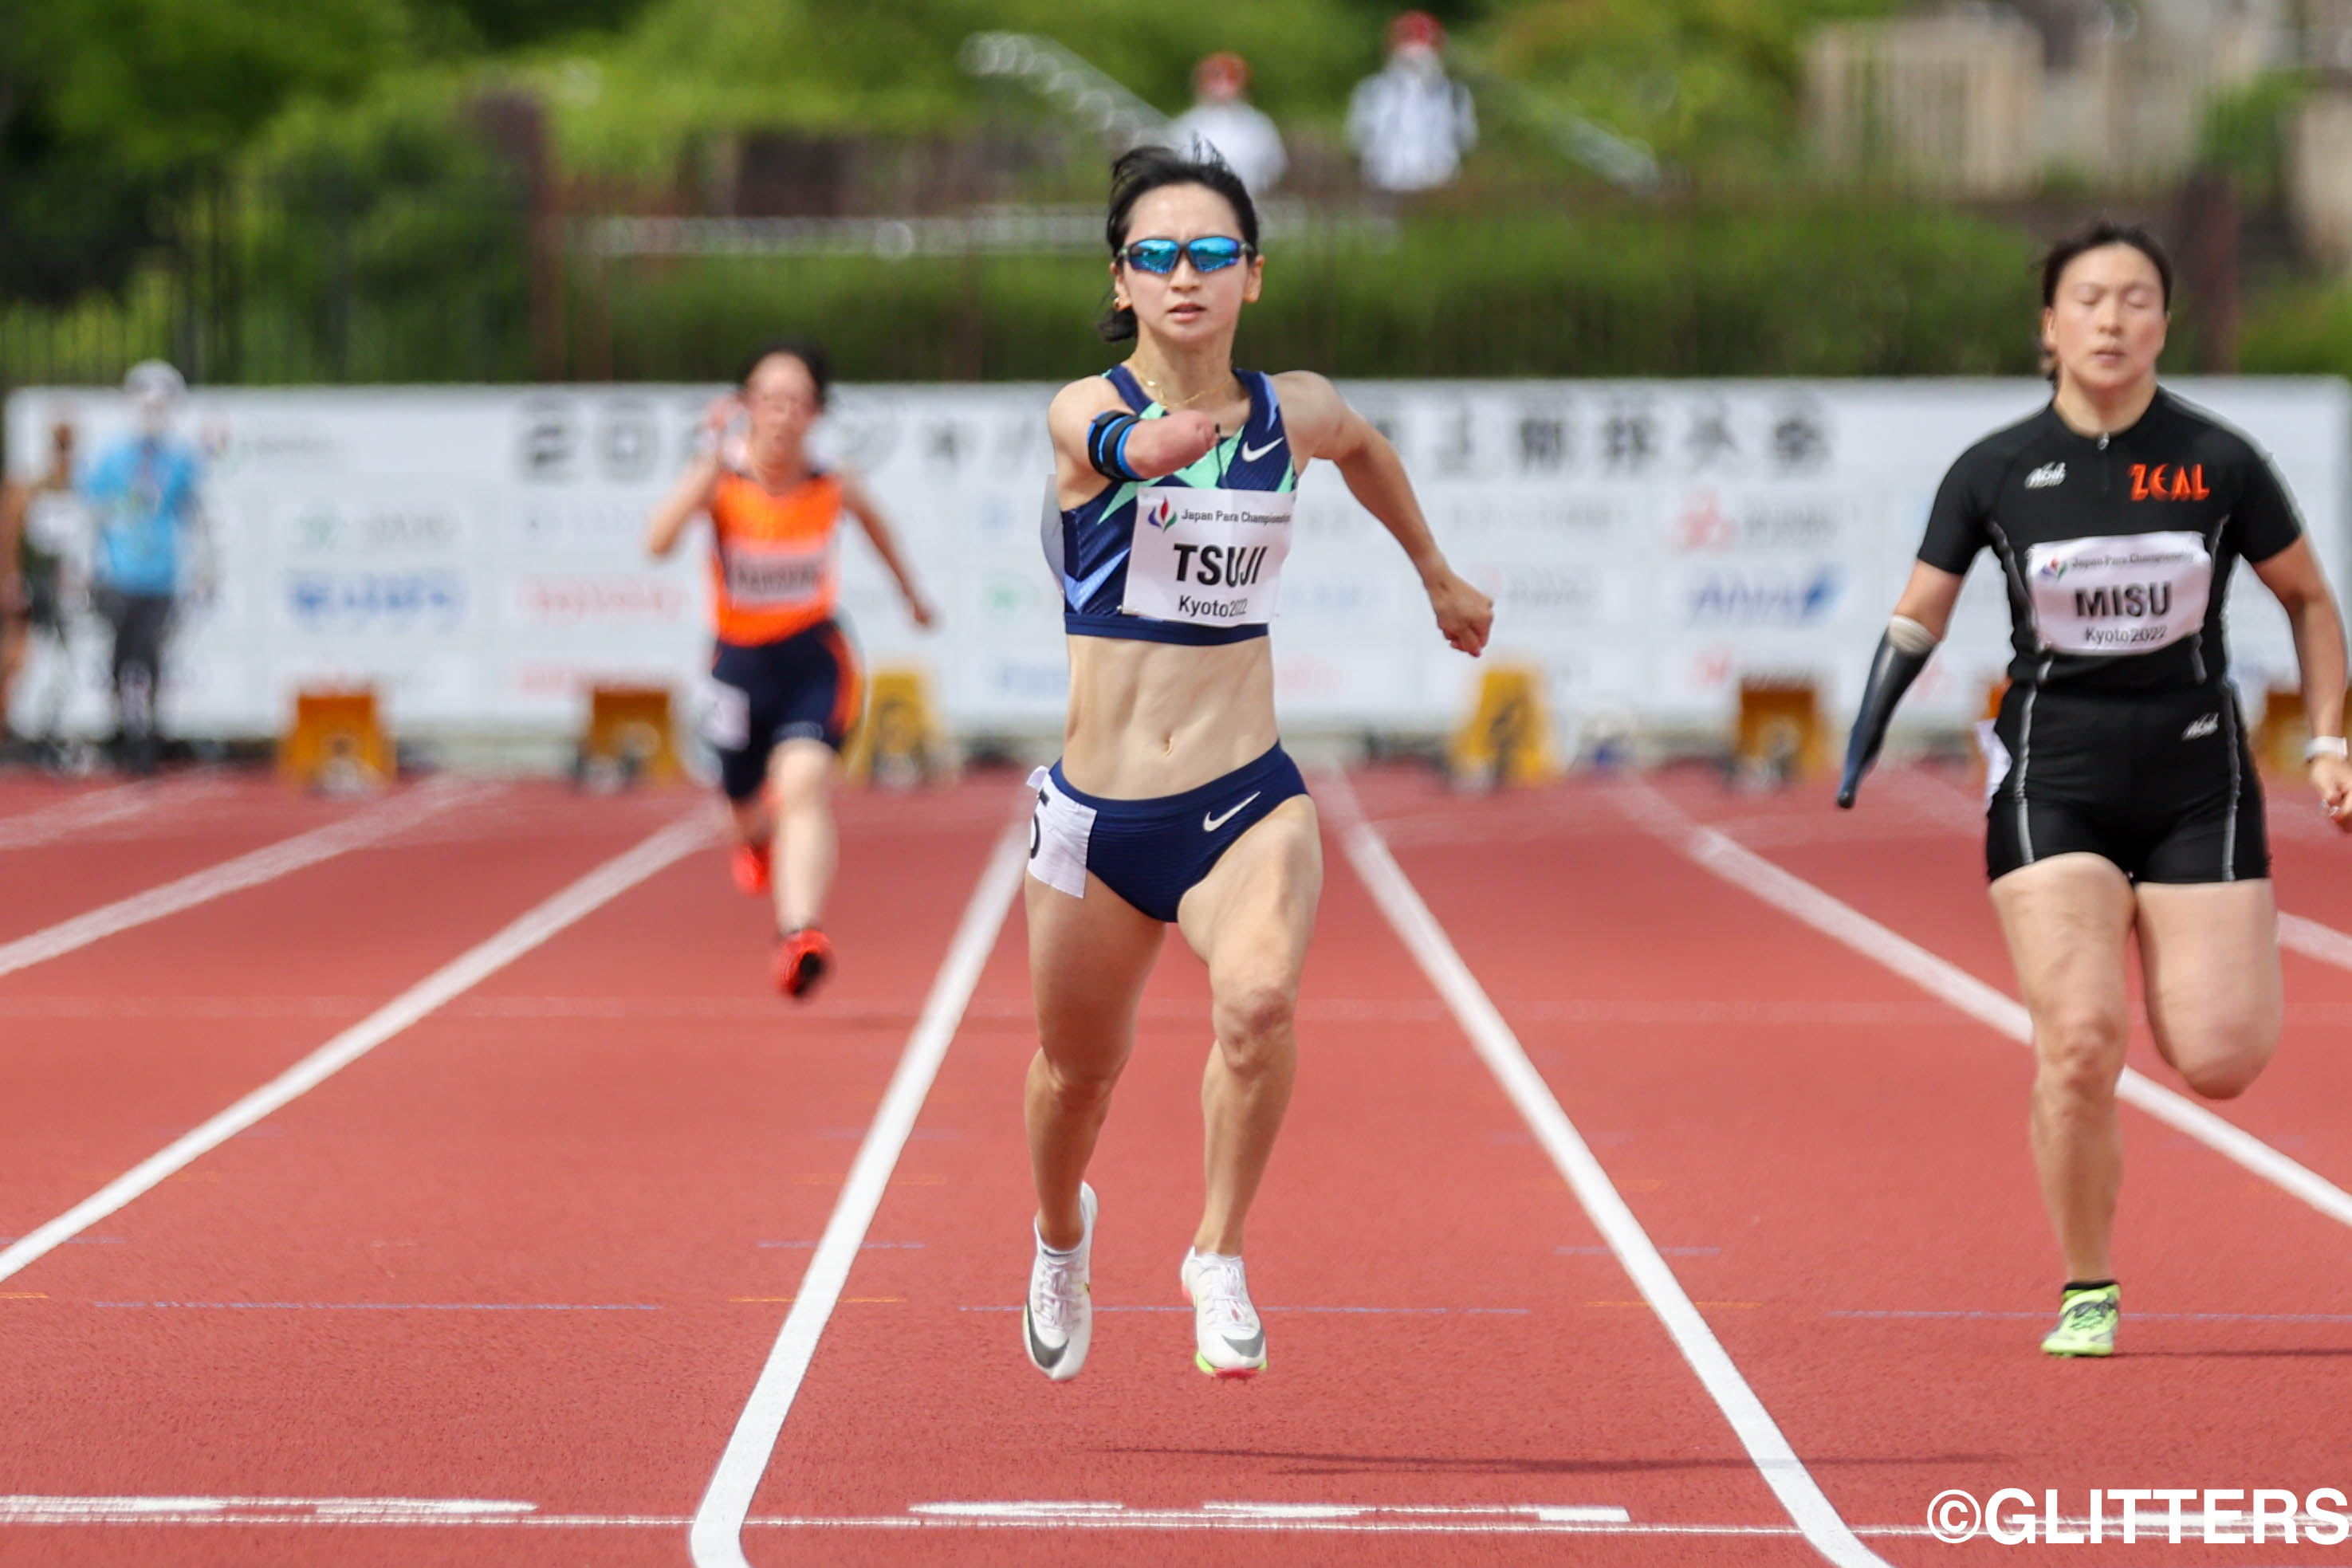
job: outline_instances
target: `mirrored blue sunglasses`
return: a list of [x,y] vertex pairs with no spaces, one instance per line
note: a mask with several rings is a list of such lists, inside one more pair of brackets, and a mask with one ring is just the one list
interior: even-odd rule
[[1254,247],[1238,239],[1226,236],[1207,236],[1181,242],[1167,238],[1148,238],[1130,242],[1121,254],[1129,265],[1155,275],[1171,275],[1180,260],[1189,260],[1196,272],[1204,275],[1226,269],[1254,254]]

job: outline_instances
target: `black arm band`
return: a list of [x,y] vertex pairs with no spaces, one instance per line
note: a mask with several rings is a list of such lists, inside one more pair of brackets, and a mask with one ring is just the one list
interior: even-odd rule
[[1933,650],[1913,653],[1898,647],[1891,635],[1883,635],[1869,673],[1859,711],[1850,735],[1843,774],[1836,801],[1841,808],[1852,808],[1861,780],[1877,758],[1895,706],[1927,664]]
[[1089,461],[1097,471],[1111,480],[1139,482],[1145,477],[1129,465],[1125,456],[1125,445],[1128,437],[1141,419],[1137,414],[1107,412],[1097,416],[1089,427],[1087,447]]

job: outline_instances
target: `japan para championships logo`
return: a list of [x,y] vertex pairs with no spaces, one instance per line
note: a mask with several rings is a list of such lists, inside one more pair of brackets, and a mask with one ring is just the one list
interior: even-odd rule
[[1151,526],[1163,529],[1170,526],[1173,517],[1172,506],[1164,497],[1159,503],[1156,509],[1147,513],[1146,519]]

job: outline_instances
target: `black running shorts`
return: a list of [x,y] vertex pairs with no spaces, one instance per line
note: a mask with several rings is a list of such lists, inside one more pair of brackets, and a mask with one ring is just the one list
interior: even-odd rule
[[1988,873],[1993,880],[2060,853],[2088,852],[2105,857],[2137,883],[2199,883],[2263,879],[2270,875],[2263,798],[2233,687],[2217,683],[2152,693],[2100,695],[2014,684],[2005,695],[1988,746]]
[[838,622],[830,619],[776,641],[759,644],[717,643],[702,725],[703,737],[719,757],[723,791],[733,801],[748,801],[761,793],[773,750],[788,740],[813,739],[839,751],[862,714],[863,683],[859,664]]

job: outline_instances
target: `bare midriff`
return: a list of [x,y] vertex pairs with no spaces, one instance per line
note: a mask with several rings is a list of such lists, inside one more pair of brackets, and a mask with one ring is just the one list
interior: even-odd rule
[[1062,765],[1064,776],[1076,790],[1110,799],[1145,799],[1189,791],[1238,768],[1265,754],[1277,740],[1269,639],[1203,646],[1072,635],[1067,641],[1071,668],[1070,698]]

